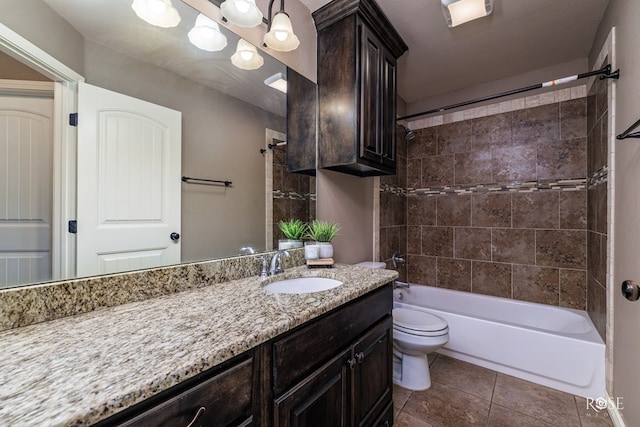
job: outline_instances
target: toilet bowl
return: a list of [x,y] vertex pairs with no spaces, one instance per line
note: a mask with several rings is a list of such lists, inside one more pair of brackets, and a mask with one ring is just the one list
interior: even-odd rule
[[[422,311],[403,308],[393,308],[393,367],[394,383],[404,388],[412,390],[427,390],[431,385],[427,354],[436,351],[449,341],[448,325],[445,320],[433,314]],[[385,263],[363,262],[355,265],[372,268],[385,268]]]
[[446,321],[435,315],[421,311],[404,308],[394,308],[393,313],[394,363],[394,383],[404,388],[412,390],[427,390],[431,385],[427,354],[436,351],[449,341],[448,326]]

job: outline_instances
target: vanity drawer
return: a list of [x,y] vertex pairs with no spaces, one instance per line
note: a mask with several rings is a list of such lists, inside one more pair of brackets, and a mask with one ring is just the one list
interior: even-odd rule
[[390,283],[358,300],[300,328],[273,343],[273,393],[278,396],[331,358],[339,351],[347,347],[380,319],[392,313],[392,288]]
[[[239,363],[234,366],[203,382],[192,387],[178,395],[161,403],[120,425],[127,426],[171,427],[192,425],[197,426],[241,426],[252,425],[252,400],[254,361],[253,357]],[[190,424],[196,417],[196,422]]]

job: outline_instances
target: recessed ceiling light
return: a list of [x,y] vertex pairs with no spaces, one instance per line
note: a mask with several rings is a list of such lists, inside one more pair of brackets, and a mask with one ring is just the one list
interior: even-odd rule
[[463,24],[470,21],[490,15],[493,9],[493,0],[441,0],[444,15],[448,26],[453,27]]

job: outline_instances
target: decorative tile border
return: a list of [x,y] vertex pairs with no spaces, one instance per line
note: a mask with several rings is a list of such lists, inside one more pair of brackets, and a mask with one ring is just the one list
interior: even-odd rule
[[589,189],[599,185],[607,183],[608,179],[608,166],[605,165],[600,169],[596,171],[588,178],[587,187]]
[[411,120],[407,120],[409,129],[414,130],[437,126],[450,123],[483,117],[545,105],[581,98],[585,98],[587,94],[587,84],[538,94],[501,102],[453,112],[434,115],[426,118]]
[[274,199],[280,199],[303,200],[307,200],[316,201],[316,193],[309,193],[287,192],[283,192],[279,190],[275,190],[271,193]]
[[380,190],[381,192],[390,193],[395,195],[399,195],[406,196],[407,194],[408,189],[400,187],[393,186],[386,184],[381,184],[380,186]]
[[[404,189],[397,187],[381,186],[380,191],[400,195],[424,195],[428,196],[439,195],[457,195],[483,193],[525,192],[530,192],[550,190],[563,191],[573,191],[587,189],[587,178],[579,178],[577,179],[572,179],[548,181],[536,181],[501,183],[477,184],[456,185],[418,188],[410,188]],[[606,180],[606,171],[604,180]]]

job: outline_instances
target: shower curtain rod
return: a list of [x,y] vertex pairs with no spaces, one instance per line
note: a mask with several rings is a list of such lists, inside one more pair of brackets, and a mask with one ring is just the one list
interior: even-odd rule
[[572,81],[597,75],[600,75],[600,79],[611,78],[618,79],[620,74],[620,69],[611,73],[611,64],[605,66],[598,70],[570,76],[537,84],[492,95],[437,108],[409,115],[397,118],[397,121],[404,120],[430,114],[449,110],[477,103],[491,100],[528,91],[546,87],[554,86],[564,84]]

